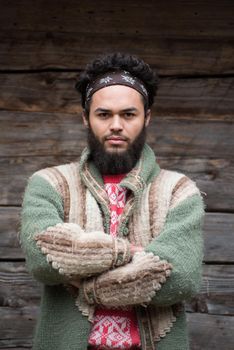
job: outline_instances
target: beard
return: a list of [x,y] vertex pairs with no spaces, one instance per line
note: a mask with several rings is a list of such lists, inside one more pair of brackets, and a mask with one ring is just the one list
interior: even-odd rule
[[89,159],[93,161],[95,165],[102,175],[110,175],[125,174],[132,170],[136,164],[140,157],[146,140],[146,127],[144,126],[139,134],[133,142],[129,144],[128,148],[124,151],[118,152],[118,150],[111,152],[106,151],[103,144],[97,139],[89,125],[88,134],[88,144],[90,151],[90,155]]

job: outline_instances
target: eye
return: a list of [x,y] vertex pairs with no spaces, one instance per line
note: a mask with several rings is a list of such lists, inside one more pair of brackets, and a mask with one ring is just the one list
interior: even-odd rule
[[124,115],[125,118],[127,119],[131,119],[136,116],[135,115],[133,112],[132,112],[125,112]]
[[107,112],[100,112],[99,114],[98,112],[98,117],[102,119],[106,119],[111,115]]

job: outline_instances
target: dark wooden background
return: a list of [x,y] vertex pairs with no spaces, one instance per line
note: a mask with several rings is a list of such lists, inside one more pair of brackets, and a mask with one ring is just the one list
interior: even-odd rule
[[64,1],[0,0],[0,189],[0,349],[22,349],[31,348],[33,331],[38,313],[40,287],[26,272],[23,253],[19,247],[18,239],[20,206],[27,179],[37,169],[47,166],[64,163],[77,158],[85,144],[85,131],[81,123],[79,98],[73,87],[77,77],[87,62],[98,54],[119,50],[139,55],[157,69],[161,78],[158,96],[153,111],[153,118],[149,131],[149,142],[155,151],[162,167],[182,171],[195,180],[202,191],[206,193],[205,198],[207,212],[204,226],[205,248],[203,282],[200,294],[187,305],[191,349],[234,350],[234,246],[233,242],[234,214],[234,36],[234,2],[226,0],[170,1],[166,0],[152,1],[127,0],[111,1],[106,0],[94,1],[76,0]]

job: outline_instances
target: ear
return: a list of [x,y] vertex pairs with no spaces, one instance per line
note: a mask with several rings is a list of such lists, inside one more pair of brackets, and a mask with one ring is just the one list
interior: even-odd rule
[[152,110],[148,109],[145,116],[145,127],[148,127],[151,117],[151,111]]
[[86,114],[84,110],[82,112],[82,117],[84,126],[87,128],[88,128],[88,119]]

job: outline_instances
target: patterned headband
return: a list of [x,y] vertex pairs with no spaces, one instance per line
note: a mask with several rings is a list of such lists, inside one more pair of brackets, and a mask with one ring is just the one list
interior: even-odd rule
[[125,71],[117,71],[115,72],[109,72],[99,77],[94,81],[89,84],[88,85],[86,91],[86,100],[89,100],[94,93],[99,90],[105,87],[115,85],[122,85],[130,87],[134,89],[140,93],[148,103],[148,94],[146,89],[142,82],[137,78],[132,76],[129,72]]

